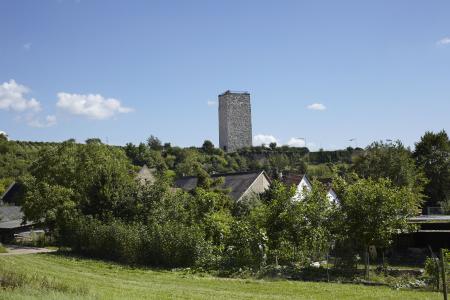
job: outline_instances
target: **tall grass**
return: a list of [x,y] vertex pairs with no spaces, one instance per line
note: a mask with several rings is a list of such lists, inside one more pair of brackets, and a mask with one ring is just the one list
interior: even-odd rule
[[0,253],[7,253],[8,252],[6,248],[0,243]]
[[64,293],[68,293],[78,295],[84,295],[88,294],[88,289],[83,286],[73,286],[59,281],[52,277],[48,276],[43,276],[36,273],[31,274],[27,274],[13,270],[0,266],[0,289],[12,289],[31,288],[35,290],[46,291],[54,291]]

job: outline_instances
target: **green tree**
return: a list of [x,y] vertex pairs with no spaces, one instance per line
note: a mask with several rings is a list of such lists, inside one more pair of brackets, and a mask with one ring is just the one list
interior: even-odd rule
[[86,139],[85,143],[88,144],[93,143],[102,144],[102,142],[100,138],[88,138],[90,139]]
[[400,187],[393,184],[390,180],[385,178],[373,179],[361,179],[354,175],[352,180],[345,180],[337,176],[333,183],[340,200],[339,211],[336,215],[338,221],[338,225],[340,240],[346,243],[352,243],[355,249],[359,250],[362,254],[366,256],[369,246],[373,245],[383,249],[392,243],[394,236],[400,232],[405,232],[412,228],[412,224],[408,223],[408,218],[417,215],[422,200],[420,194],[416,193],[407,187]]
[[213,154],[214,152],[214,145],[211,141],[207,140],[205,140],[202,146],[202,148],[201,148],[204,153],[209,154]]
[[39,159],[34,162],[30,168],[31,177],[25,178],[24,183],[26,194],[24,205],[26,219],[38,221],[42,218],[50,225],[62,223],[65,215],[53,212],[54,208],[60,212],[60,207],[69,208],[84,215],[89,215],[100,220],[108,220],[115,216],[120,216],[124,202],[128,201],[129,195],[134,189],[136,182],[130,174],[131,166],[123,151],[123,150],[96,143],[84,144],[76,144],[69,142],[64,142],[59,147],[47,149],[41,153]]
[[447,134],[444,130],[438,133],[426,132],[421,138],[420,142],[416,143],[415,148],[414,155],[417,165],[423,169],[428,180],[429,180],[425,187],[425,193],[427,197],[427,206],[437,206],[441,202],[450,201],[450,142]]
[[156,137],[152,135],[147,139],[147,144],[150,148],[150,149],[159,151],[163,148],[161,140],[160,140]]
[[329,201],[326,196],[326,189],[319,182],[314,182],[312,191],[305,193],[305,197],[300,201],[292,200],[295,193],[295,186],[288,187],[279,182],[275,181],[262,197],[263,205],[255,208],[251,214],[260,228],[264,228],[267,232],[268,242],[268,246],[270,250],[270,258],[274,261],[285,263],[296,261],[305,262],[309,260],[317,259],[327,251],[332,236],[330,229],[331,216],[333,215],[334,207]]
[[355,159],[353,169],[360,177],[376,179],[389,178],[394,185],[401,187],[407,187],[419,194],[422,193],[424,184],[426,181],[425,177],[421,169],[417,167],[411,153],[399,140],[393,143],[376,142],[367,147],[363,154]]

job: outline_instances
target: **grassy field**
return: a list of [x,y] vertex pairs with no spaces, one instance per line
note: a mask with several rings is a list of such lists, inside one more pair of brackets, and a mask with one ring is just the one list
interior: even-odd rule
[[206,276],[190,275],[180,271],[167,271],[126,267],[116,264],[86,259],[82,259],[51,254],[34,254],[32,255],[0,256],[0,285],[7,280],[8,272],[15,274],[23,274],[23,278],[16,288],[0,289],[0,299],[216,299],[367,299],[441,299],[441,295],[437,293],[416,291],[399,291],[384,287],[373,287],[345,284],[312,283],[308,282],[225,279]]

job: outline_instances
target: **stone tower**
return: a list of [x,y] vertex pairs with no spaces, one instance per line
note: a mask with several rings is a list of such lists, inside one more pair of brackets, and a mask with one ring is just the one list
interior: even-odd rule
[[233,152],[241,148],[252,146],[252,136],[251,113],[250,94],[247,92],[237,92],[227,91],[220,95],[219,96],[219,144],[220,148],[227,152]]

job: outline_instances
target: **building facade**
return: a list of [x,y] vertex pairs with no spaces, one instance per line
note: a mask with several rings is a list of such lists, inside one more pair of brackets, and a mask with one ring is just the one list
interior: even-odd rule
[[233,152],[239,149],[252,146],[252,135],[251,112],[250,94],[247,92],[235,92],[227,91],[219,96],[219,144],[220,148],[227,152]]

